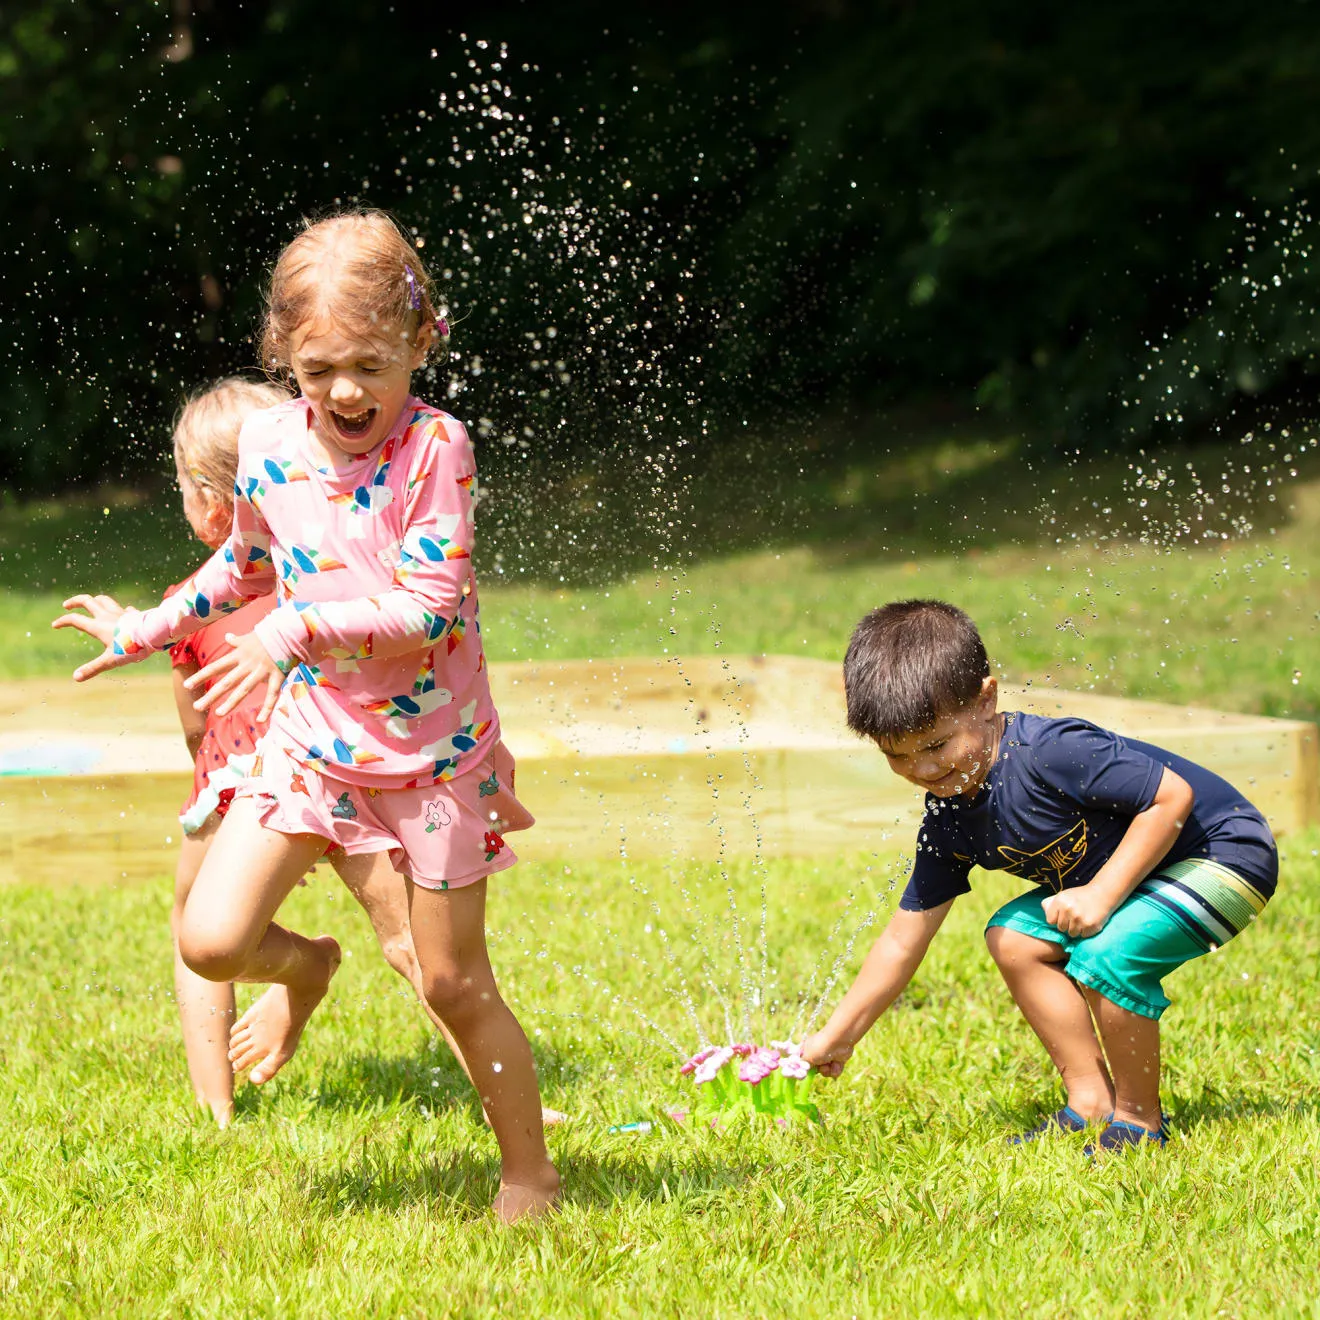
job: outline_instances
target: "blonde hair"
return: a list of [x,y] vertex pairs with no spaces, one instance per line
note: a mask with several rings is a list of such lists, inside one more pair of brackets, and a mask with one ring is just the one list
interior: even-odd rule
[[229,501],[235,482],[238,460],[238,439],[243,423],[251,413],[288,400],[291,395],[276,384],[229,376],[187,398],[176,418],[173,431],[174,454],[181,470],[186,472],[195,485],[216,500]]
[[423,325],[434,324],[441,342],[448,336],[448,326],[437,313],[435,287],[417,252],[397,222],[382,210],[354,208],[311,223],[283,249],[271,275],[260,345],[263,367],[274,376],[291,372],[291,341],[300,327],[319,315],[326,315],[346,332],[367,339],[379,339],[396,328],[410,345],[415,345]]

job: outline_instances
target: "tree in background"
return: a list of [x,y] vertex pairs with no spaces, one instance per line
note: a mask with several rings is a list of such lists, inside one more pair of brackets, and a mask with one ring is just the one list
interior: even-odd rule
[[1215,418],[1240,395],[1306,385],[1314,369],[1316,280],[1306,203],[1320,165],[1320,34],[1305,3],[1061,6],[1038,2],[826,3],[542,6],[497,0],[456,21],[414,2],[365,10],[344,0],[100,5],[51,0],[10,7],[0,45],[0,139],[8,178],[0,268],[7,389],[0,393],[0,482],[23,491],[132,472],[164,451],[163,430],[183,388],[254,362],[251,334],[263,270],[301,215],[350,200],[387,206],[429,238],[464,333],[440,384],[506,444],[602,446],[630,427],[708,429],[764,411],[952,396],[999,407],[1072,444],[1156,438],[1168,420]]

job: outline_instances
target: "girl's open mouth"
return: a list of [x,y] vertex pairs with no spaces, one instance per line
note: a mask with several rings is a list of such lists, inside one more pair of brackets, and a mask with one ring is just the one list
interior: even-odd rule
[[371,427],[376,411],[373,407],[356,413],[343,413],[331,410],[330,415],[336,430],[343,438],[351,440],[359,439],[367,434]]

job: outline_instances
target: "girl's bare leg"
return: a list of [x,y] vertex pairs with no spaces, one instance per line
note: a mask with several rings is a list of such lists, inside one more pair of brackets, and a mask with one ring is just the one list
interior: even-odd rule
[[411,985],[428,1016],[447,1043],[466,1073],[468,1069],[456,1042],[447,1027],[427,1002],[420,968],[415,951],[409,919],[406,880],[390,864],[387,852],[349,856],[338,852],[333,863],[340,878],[369,918],[382,953],[389,965]]
[[198,1103],[209,1108],[221,1128],[228,1126],[233,1114],[233,1072],[228,1055],[230,1030],[234,1022],[235,1004],[232,983],[208,981],[188,968],[179,953],[178,933],[184,906],[219,823],[213,815],[195,834],[184,836],[177,864],[171,925],[173,937],[175,993],[191,1082]]
[[[349,856],[339,853],[334,863],[337,873],[370,919],[381,951],[389,965],[412,986],[423,1008],[470,1080],[472,1075],[450,1030],[427,1001],[420,967],[415,951],[408,910],[407,881],[390,863],[384,852]],[[542,1122],[548,1126],[563,1122],[566,1116],[559,1111],[542,1107]]]
[[272,923],[282,901],[324,849],[325,841],[316,835],[285,835],[260,826],[252,798],[237,798],[220,825],[187,900],[179,927],[179,951],[190,970],[209,980],[271,983],[271,987],[234,1026],[229,1057],[236,1073],[251,1068],[251,1080],[258,1085],[272,1078],[294,1053],[303,1028],[326,991],[340,961],[339,945],[327,935],[312,940]]
[[1157,1131],[1163,1126],[1159,1096],[1160,1064],[1160,1031],[1158,1021],[1132,1012],[1117,1005],[1089,987],[1084,992],[1099,1029],[1112,1072],[1115,1091],[1114,1118]]
[[427,1003],[452,1031],[502,1153],[501,1185],[493,1208],[507,1222],[547,1211],[556,1200],[560,1180],[546,1150],[535,1067],[527,1038],[500,995],[490,966],[485,939],[486,880],[451,891],[428,890],[409,882],[407,888],[412,931]]
[[1087,1001],[1078,985],[1067,976],[1062,965],[1068,954],[1059,946],[998,925],[986,930],[986,943],[1014,999],[1061,1075],[1071,1109],[1085,1119],[1103,1119],[1114,1110],[1114,1087]]

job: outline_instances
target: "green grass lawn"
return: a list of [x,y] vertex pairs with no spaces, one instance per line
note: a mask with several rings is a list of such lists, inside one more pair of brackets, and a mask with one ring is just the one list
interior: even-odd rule
[[[684,1099],[671,1050],[633,1016],[631,1000],[671,1032],[683,1028],[672,990],[696,969],[680,883],[715,922],[726,901],[723,877],[699,867],[524,865],[493,887],[493,950],[502,979],[534,1041],[547,1099],[573,1116],[550,1140],[566,1186],[563,1212],[548,1222],[504,1232],[483,1211],[496,1186],[496,1151],[460,1075],[378,955],[365,921],[333,879],[316,880],[285,909],[294,925],[337,933],[349,956],[296,1061],[265,1092],[241,1091],[238,1121],[221,1134],[191,1107],[170,990],[167,883],[131,888],[7,888],[0,916],[0,998],[7,1010],[0,1071],[0,1314],[7,1316],[260,1317],[547,1315],[1207,1316],[1316,1315],[1315,1244],[1320,1227],[1320,868],[1315,834],[1288,845],[1278,901],[1236,945],[1177,974],[1166,1032],[1165,1100],[1176,1134],[1167,1149],[1090,1165],[1073,1137],[1010,1149],[1003,1139],[1058,1098],[1043,1055],[1009,1001],[980,939],[981,924],[1012,883],[993,877],[958,905],[909,992],[872,1033],[839,1083],[816,1083],[827,1124],[812,1130],[661,1128],[646,1136],[611,1135],[607,1127]],[[850,931],[869,902],[885,911],[888,865],[861,859],[771,865],[768,925],[778,1024],[787,1021],[838,920]],[[757,878],[743,869],[731,876],[757,981]],[[723,922],[710,960],[731,990],[737,981]],[[682,975],[663,958],[658,923],[637,887],[657,898]],[[863,893],[845,912],[844,892],[859,879]]]

